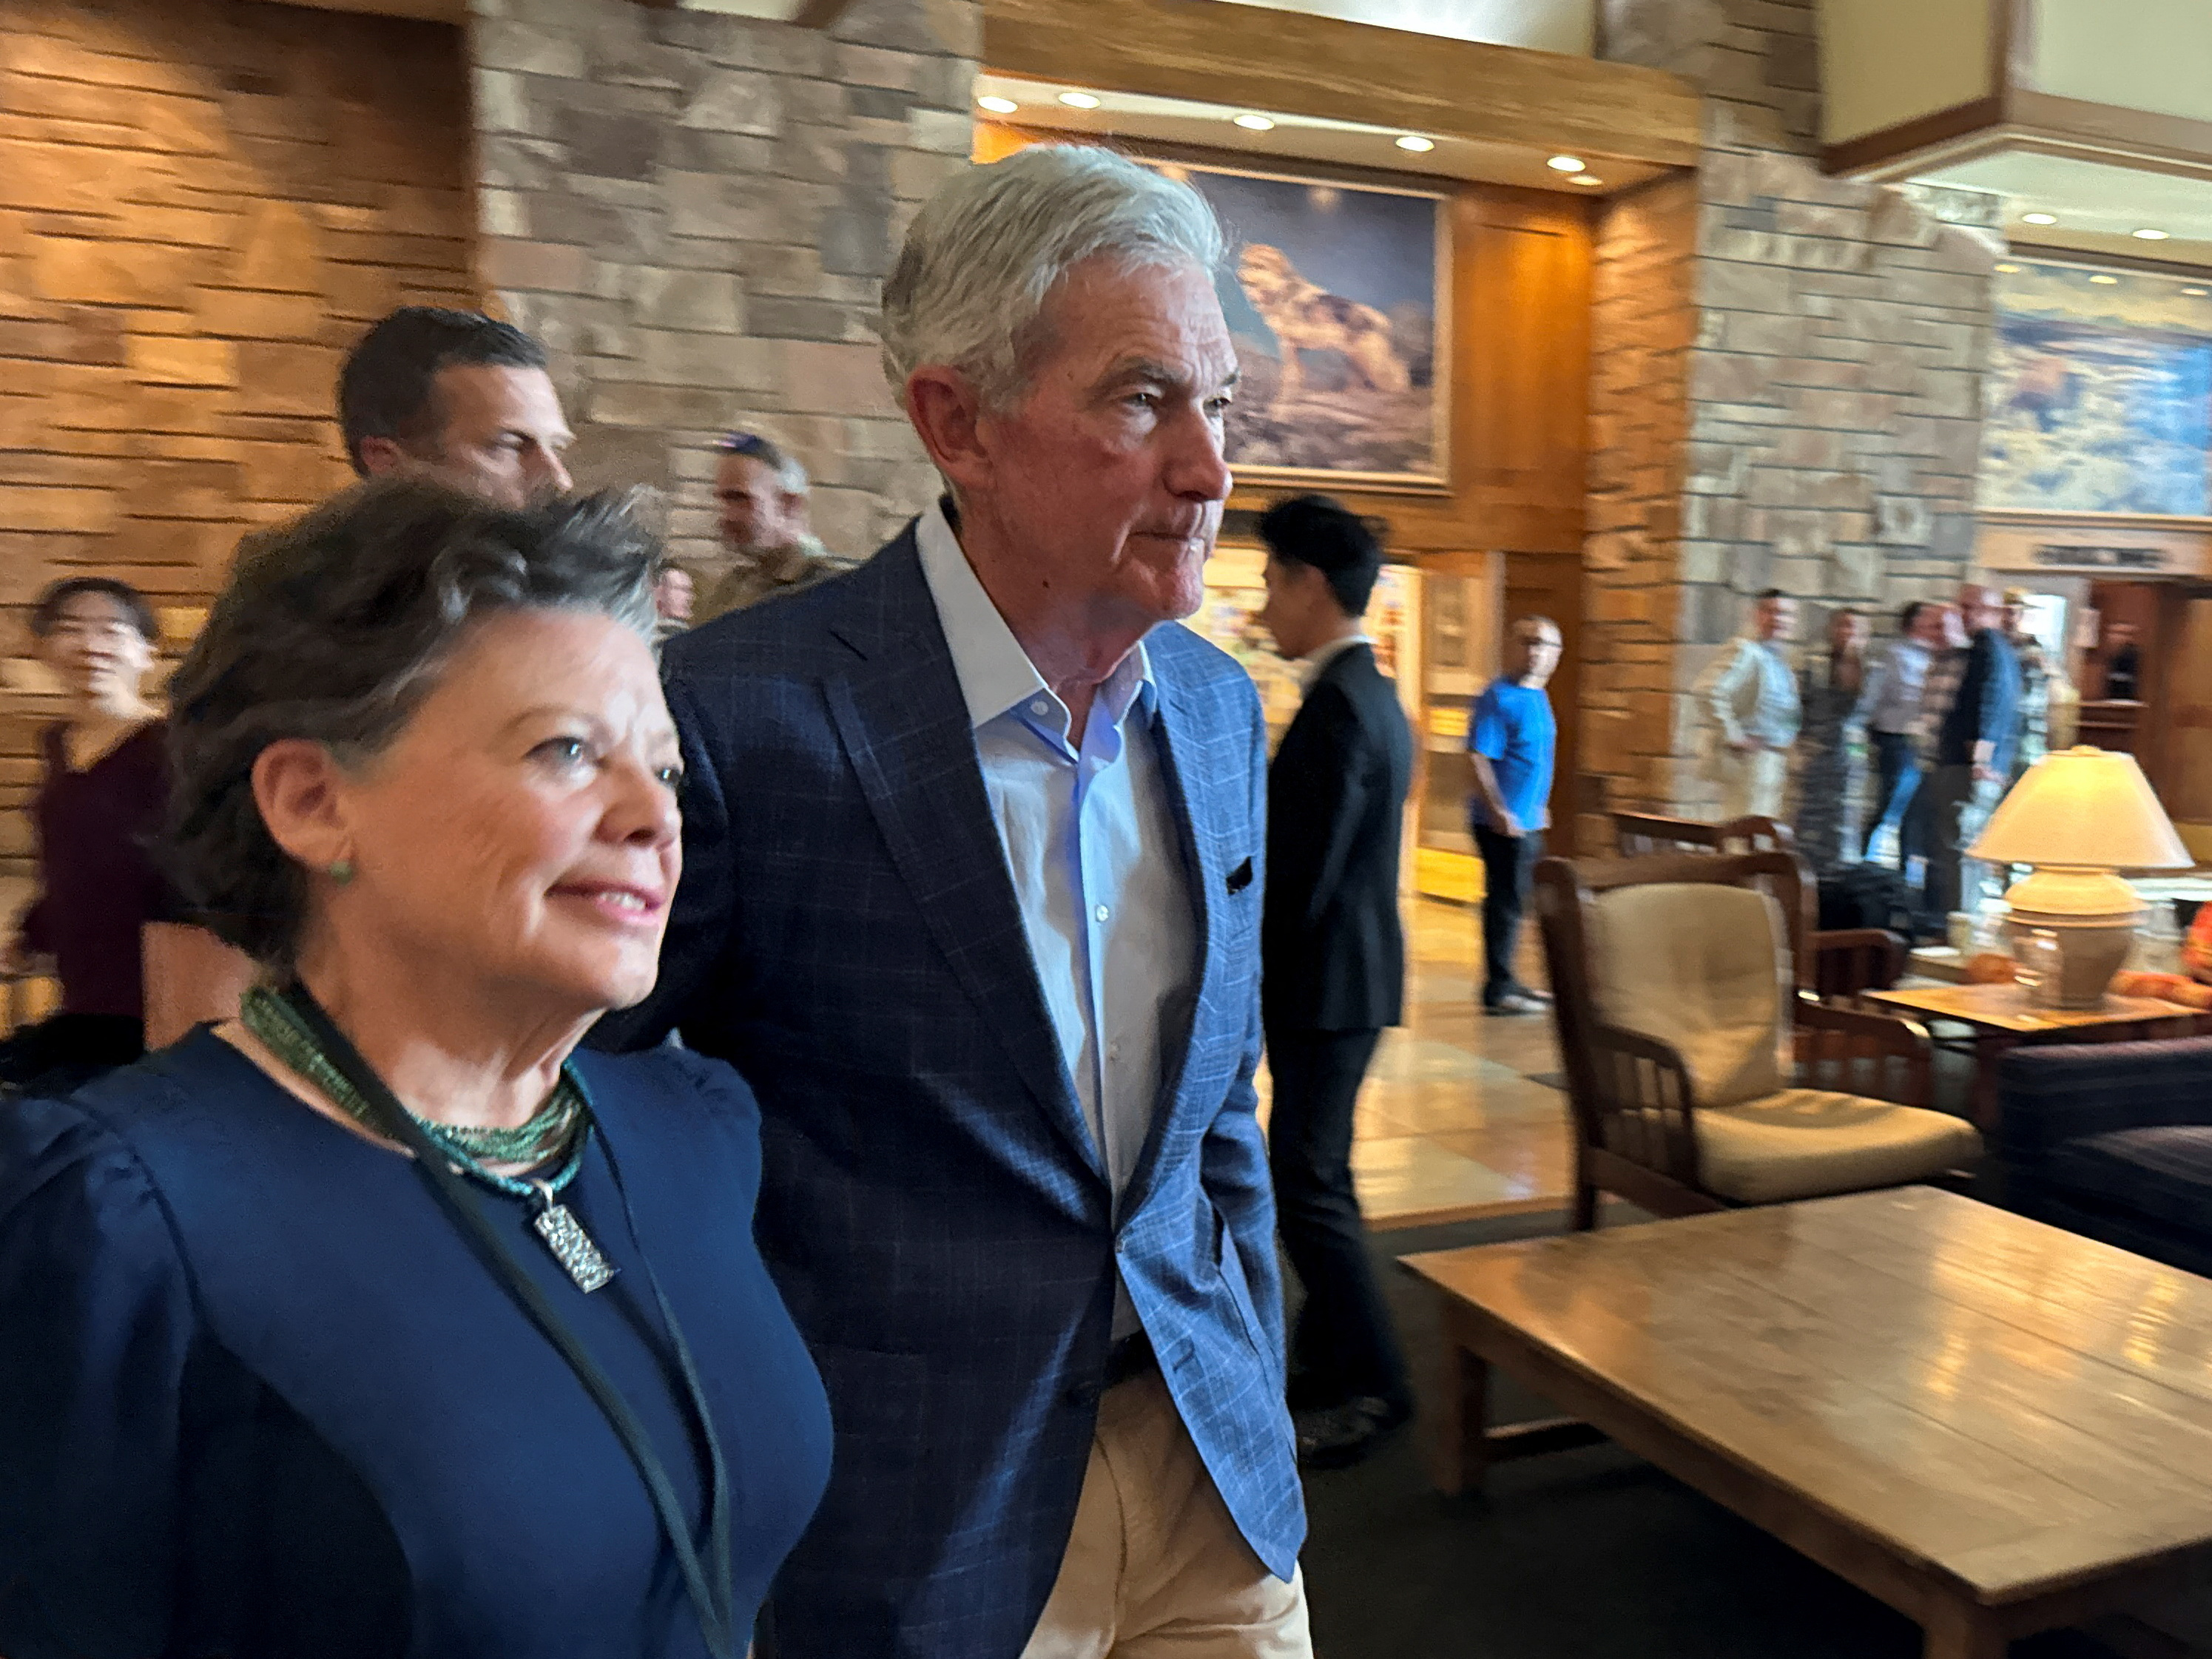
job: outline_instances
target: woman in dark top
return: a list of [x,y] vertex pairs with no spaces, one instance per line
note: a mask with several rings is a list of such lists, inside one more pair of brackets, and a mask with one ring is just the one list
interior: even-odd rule
[[40,734],[41,782],[31,806],[40,846],[40,896],[17,920],[12,965],[28,969],[41,957],[53,960],[63,989],[59,1012],[0,1045],[0,1081],[76,1080],[137,1058],[143,1048],[143,938],[145,927],[161,921],[163,886],[154,870],[147,843],[161,820],[167,793],[162,728],[140,687],[153,655],[155,621],[143,598],[127,584],[103,578],[74,578],[51,585],[36,603],[30,620],[40,657],[58,679],[68,700],[68,716]]
[[173,688],[173,864],[193,912],[269,970],[240,1016],[80,1091],[0,1110],[0,1647],[7,1659],[543,1658],[738,1659],[769,1579],[811,1516],[826,1477],[830,1427],[819,1380],[751,1241],[759,1146],[752,1096],[727,1066],[671,1048],[624,1058],[570,1053],[597,1015],[648,991],[678,871],[677,746],[653,665],[652,542],[618,506],[598,500],[509,513],[416,485],[380,484],[338,500],[248,553]]
[[1868,623],[1863,613],[1844,607],[1831,613],[1827,631],[1828,654],[1825,665],[1808,662],[1801,674],[1800,697],[1802,720],[1797,745],[1797,810],[1793,825],[1798,850],[1817,873],[1832,871],[1859,860],[1857,797],[1864,774],[1863,732],[1854,722],[1864,683]]

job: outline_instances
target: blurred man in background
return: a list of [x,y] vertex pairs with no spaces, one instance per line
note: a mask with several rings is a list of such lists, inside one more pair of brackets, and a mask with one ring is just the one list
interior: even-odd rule
[[1931,663],[1946,645],[1946,607],[1939,603],[1916,601],[1906,604],[1899,616],[1900,635],[1875,660],[1862,692],[1857,718],[1864,723],[1875,763],[1875,776],[1863,846],[1871,852],[1877,832],[1887,823],[1898,827],[1899,868],[1925,850],[1905,833],[1911,802],[1922,780],[1913,736]]
[[1789,753],[1798,735],[1802,715],[1796,678],[1782,648],[1796,635],[1797,602],[1776,588],[1759,594],[1752,609],[1745,633],[1725,649],[1698,685],[1698,696],[1707,726],[1707,775],[1720,791],[1719,817],[1723,821],[1749,815],[1779,817],[1788,780]]
[[770,440],[750,433],[732,433],[720,441],[715,484],[721,538],[735,562],[696,612],[701,623],[778,594],[799,592],[829,577],[855,568],[856,562],[830,555],[810,529],[809,480],[804,466]]
[[2002,627],[1999,594],[1989,586],[1969,582],[1960,587],[1957,615],[1967,635],[1966,648],[1942,665],[1956,670],[1957,680],[1939,714],[1936,707],[1939,674],[1934,670],[1923,701],[1923,720],[1933,732],[1934,767],[1926,787],[1929,807],[1928,852],[1923,905],[1924,927],[1933,933],[1943,930],[1948,916],[1978,896],[1963,884],[1970,876],[1978,889],[1982,866],[1963,857],[2008,781],[2021,689],[2020,660]]
[[1481,1003],[1486,1014],[1510,1015],[1539,1013],[1551,999],[1518,981],[1513,965],[1534,865],[1543,857],[1556,745],[1556,720],[1545,689],[1561,657],[1563,636],[1549,617],[1529,617],[1516,621],[1508,635],[1502,674],[1484,690],[1473,709],[1468,739],[1474,786],[1470,805],[1473,833],[1486,870],[1482,920],[1486,966]]

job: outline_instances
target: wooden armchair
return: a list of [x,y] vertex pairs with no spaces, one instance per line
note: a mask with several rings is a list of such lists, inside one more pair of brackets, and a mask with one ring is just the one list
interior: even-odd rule
[[[1624,858],[1707,852],[1731,854],[1792,850],[1795,836],[1788,825],[1768,817],[1751,816],[1715,823],[1618,811],[1613,814],[1618,855]],[[1910,943],[1905,938],[1881,928],[1817,931],[1812,936],[1810,969],[1802,980],[1820,1000],[1850,1005],[1865,991],[1892,988],[1903,975],[1909,960]]]
[[1930,1047],[1926,1030],[1908,1021],[1821,1004],[1804,985],[1811,962],[1810,892],[1798,859],[1778,851],[1729,856],[1711,854],[1604,861],[1547,859],[1535,872],[1536,900],[1577,1138],[1574,1226],[1595,1225],[1598,1193],[1610,1190],[1659,1215],[1675,1215],[1919,1182],[1974,1160],[1980,1137],[1964,1120],[1926,1109]]
[[1697,852],[1741,853],[1792,850],[1795,833],[1782,822],[1765,816],[1749,816],[1717,822],[1620,811],[1613,812],[1617,851],[1622,858]]

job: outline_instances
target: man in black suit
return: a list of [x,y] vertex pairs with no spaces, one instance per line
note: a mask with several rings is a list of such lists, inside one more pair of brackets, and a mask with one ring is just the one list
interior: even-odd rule
[[1382,562],[1379,545],[1360,520],[1329,498],[1308,495],[1277,503],[1261,519],[1268,599],[1261,617],[1284,657],[1302,662],[1307,694],[1270,767],[1267,883],[1262,924],[1262,1010],[1273,1090],[1270,1152],[1283,1244],[1306,1294],[1291,1344],[1291,1394],[1302,1461],[1311,1468],[1357,1462],[1412,1413],[1413,1396],[1405,1362],[1371,1265],[1350,1166],[1355,1098],[1383,1028],[1401,1022],[1405,956],[1398,894],[1402,807],[1411,784],[1413,744],[1393,682],[1380,672],[1361,622]]

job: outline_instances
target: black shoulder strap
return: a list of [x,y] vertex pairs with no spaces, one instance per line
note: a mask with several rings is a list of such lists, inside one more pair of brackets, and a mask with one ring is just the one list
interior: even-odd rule
[[[482,1260],[562,1357],[602,1411],[637,1468],[677,1560],[713,1659],[739,1659],[743,1646],[735,1628],[727,1479],[719,1440],[692,1360],[672,1308],[647,1263],[647,1269],[708,1452],[708,1552],[712,1561],[702,1563],[683,1509],[663,1464],[636,1414],[494,1229],[471,1188],[304,988],[295,983],[283,995],[318,1040],[325,1056],[356,1090],[386,1135],[410,1150],[417,1170]],[[635,1239],[635,1222],[617,1170],[616,1184]],[[612,1151],[602,1139],[602,1150],[612,1163]]]

